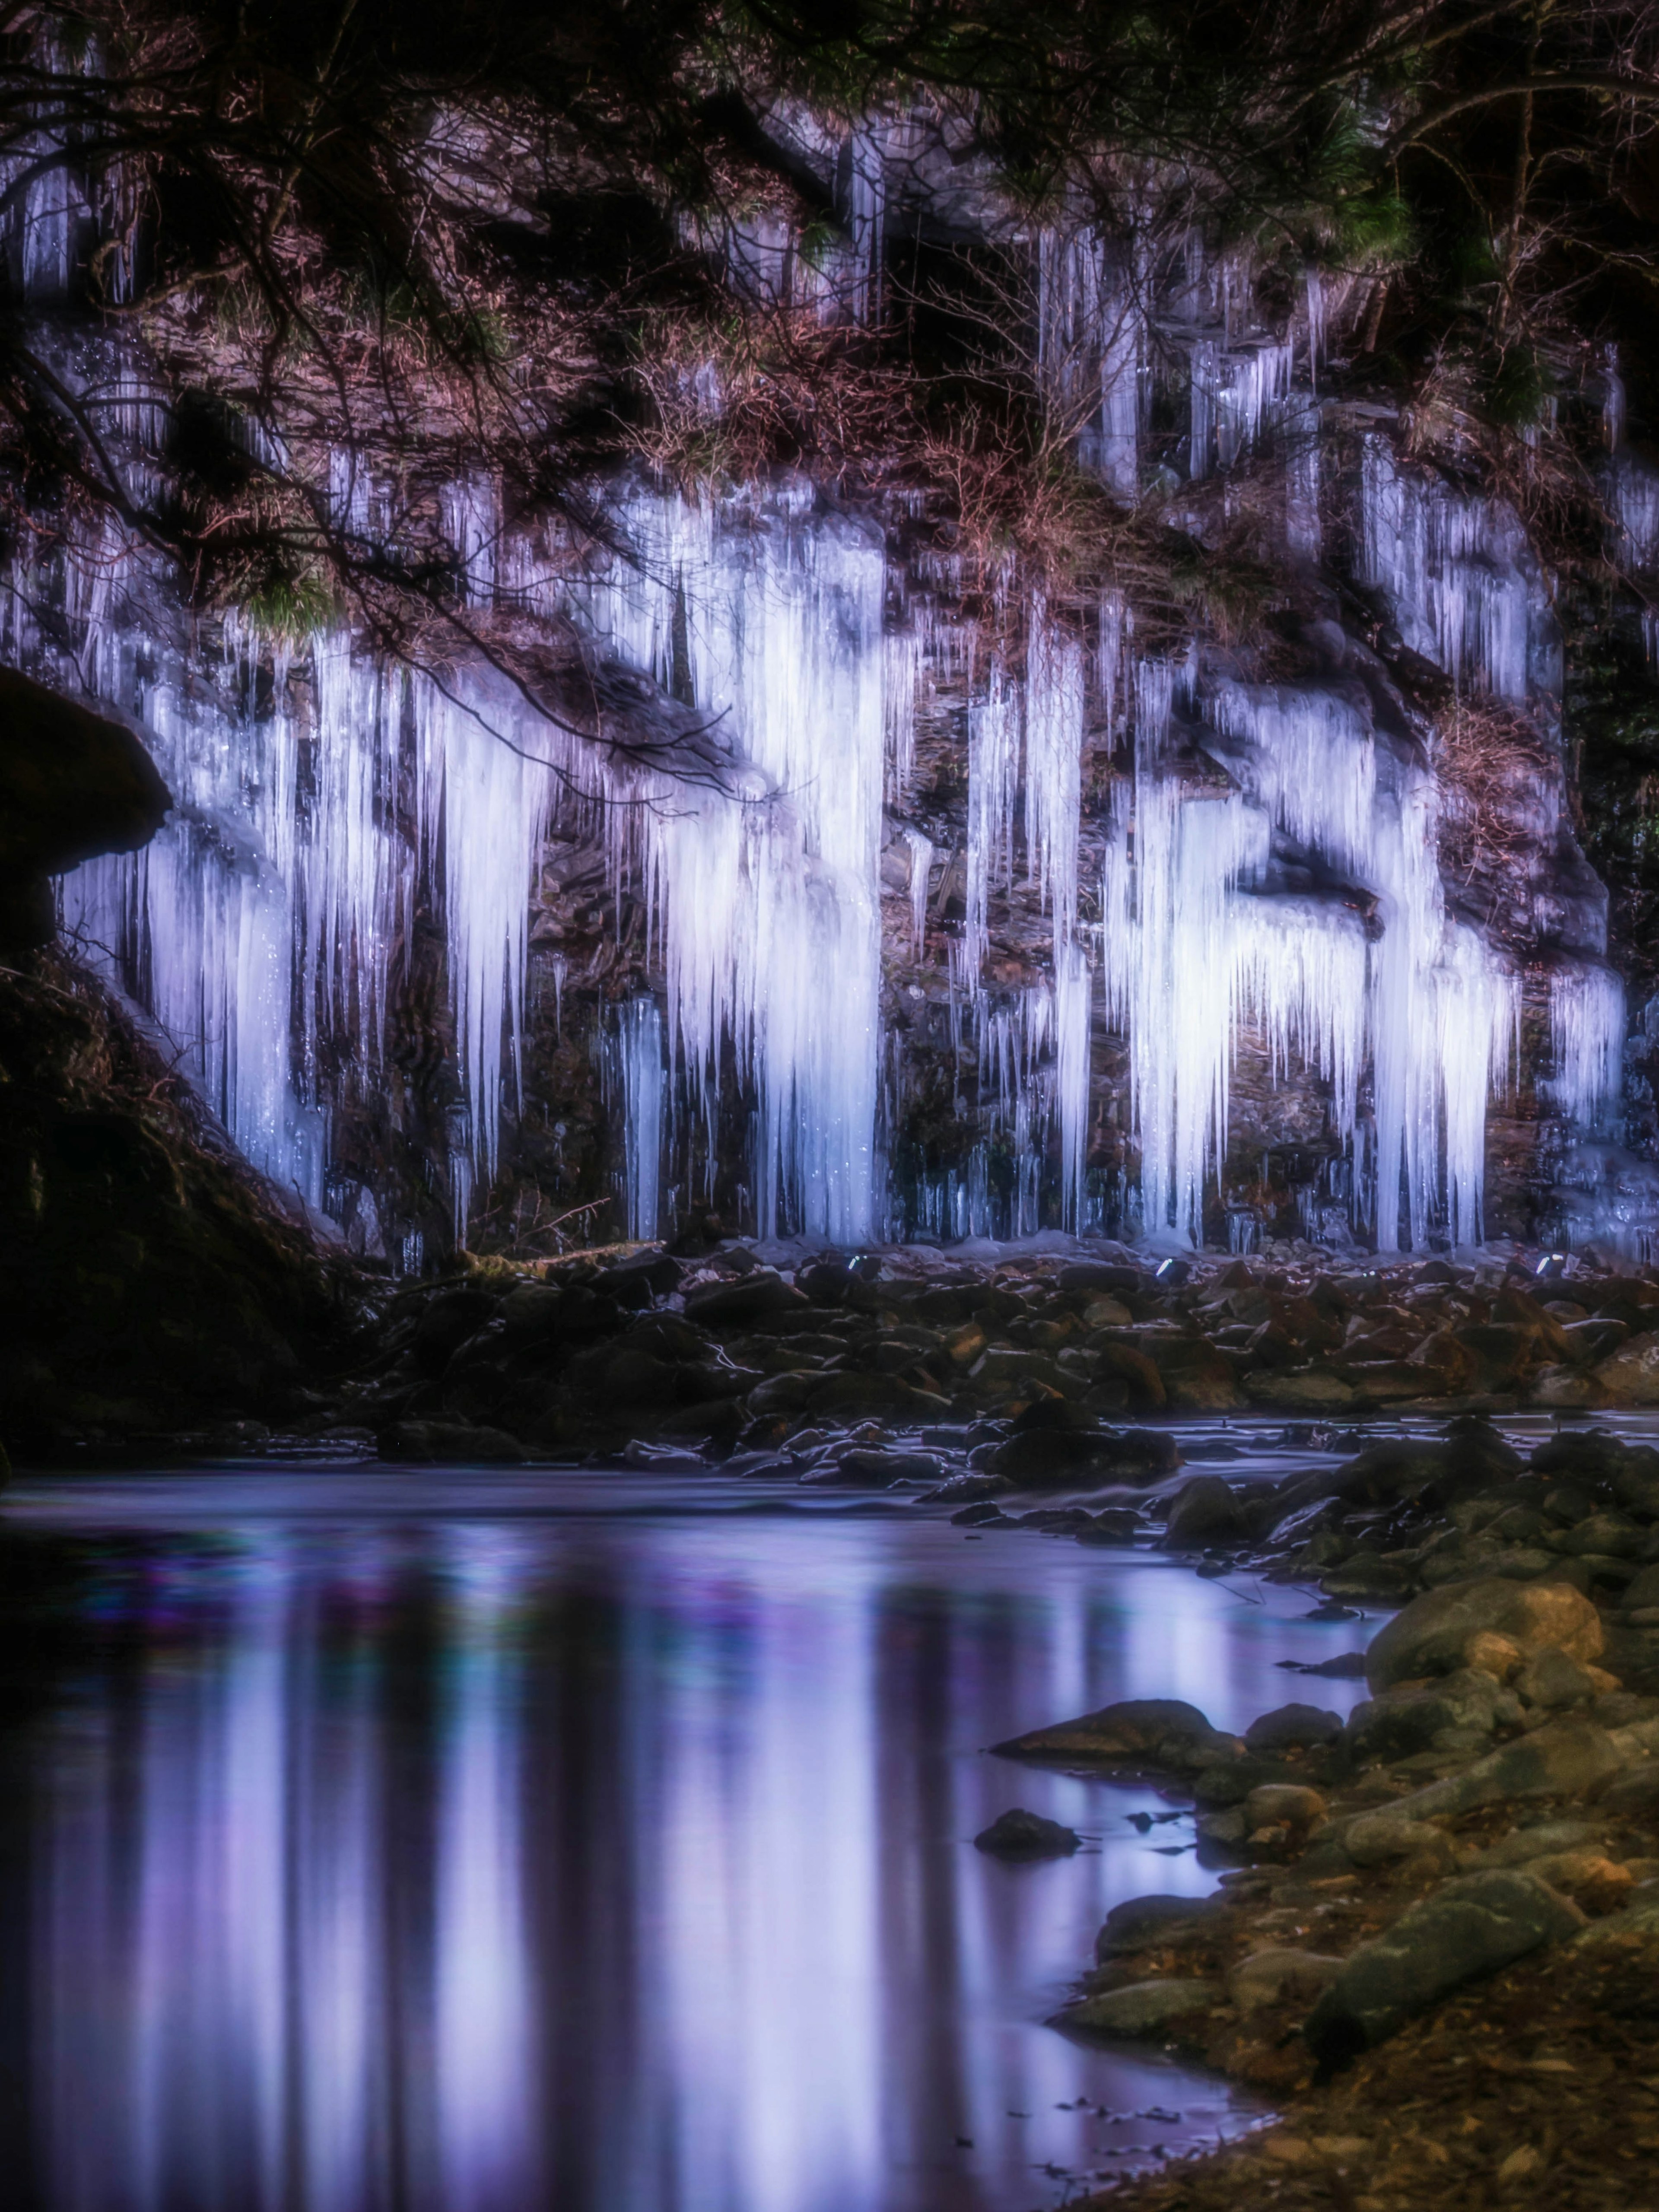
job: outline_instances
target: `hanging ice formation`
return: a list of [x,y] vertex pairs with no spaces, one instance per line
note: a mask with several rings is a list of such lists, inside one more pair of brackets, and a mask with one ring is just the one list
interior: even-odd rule
[[[1513,1066],[1522,983],[1516,965],[1449,903],[1438,872],[1436,764],[1376,715],[1364,684],[1249,684],[1231,664],[1138,653],[1130,606],[1107,592],[1094,639],[1004,578],[1010,644],[965,643],[916,605],[894,623],[884,544],[795,480],[690,501],[613,486],[617,556],[561,581],[506,532],[490,482],[460,477],[438,502],[462,604],[577,623],[599,665],[651,678],[682,709],[683,748],[665,768],[635,766],[558,732],[480,661],[438,680],[383,665],[339,632],[284,657],[227,625],[218,658],[145,619],[166,592],[142,553],[113,539],[15,577],[0,627],[5,656],[138,717],[178,803],[145,854],[91,864],[64,886],[66,923],[152,1017],[250,1160],[318,1209],[340,1209],[330,1115],[382,1090],[417,910],[441,923],[455,1060],[447,1148],[459,1236],[520,1100],[530,896],[550,817],[564,809],[602,837],[613,882],[638,889],[650,916],[646,978],[601,1018],[620,1208],[630,1237],[667,1231],[678,1196],[709,1194],[735,1120],[744,1118],[750,1225],[852,1245],[896,1228],[948,1236],[1098,1226],[1103,1200],[1088,1176],[1097,1016],[1128,1042],[1139,1223],[1149,1234],[1197,1235],[1226,1159],[1236,1060],[1247,1045],[1279,1080],[1311,1073],[1379,1247],[1481,1232],[1486,1110]],[[1085,468],[1122,502],[1139,497],[1152,384],[1188,407],[1187,472],[1196,482],[1274,440],[1284,465],[1285,550],[1301,565],[1323,557],[1319,356],[1331,304],[1312,270],[1294,331],[1261,328],[1247,264],[1192,236],[1173,261],[1070,217],[1035,240],[1036,382]],[[1557,687],[1559,659],[1547,582],[1513,513],[1403,463],[1382,434],[1364,440],[1355,566],[1407,645],[1475,696],[1533,712]],[[966,813],[959,828],[901,822],[909,957],[921,962],[959,885],[963,919],[949,950],[952,1067],[977,1073],[977,1142],[898,1218],[884,1163],[881,890],[884,805],[902,816],[915,758],[915,692],[965,676]],[[782,110],[773,118],[834,191],[842,234],[812,252],[785,215],[762,210],[704,240],[747,298],[835,323],[877,320],[909,122],[879,118],[848,133]],[[1618,1095],[1625,1006],[1598,942],[1548,952],[1549,1101],[1562,1119],[1593,1129]],[[4,199],[0,236],[17,285],[44,301],[65,288],[87,205],[50,165]],[[76,372],[137,484],[160,468],[161,410],[119,347],[86,339]],[[1612,362],[1604,380],[1613,550],[1632,570],[1659,563],[1659,478],[1621,442],[1622,394]],[[343,453],[326,472],[334,521],[365,542],[386,532],[386,500]],[[1024,900],[1045,939],[1012,981],[993,942],[1010,901]],[[1090,739],[1133,747],[1104,823],[1094,814]],[[717,416],[722,374],[712,359],[685,370],[689,401]]]
[[1361,581],[1386,592],[1405,644],[1470,688],[1521,701],[1534,689],[1559,690],[1559,649],[1543,578],[1517,516],[1499,500],[1460,494],[1439,481],[1402,472],[1385,438],[1367,438],[1363,460]]
[[750,1161],[756,1216],[764,1235],[787,1229],[850,1244],[870,1236],[878,1214],[875,1145],[880,977],[878,882],[884,770],[883,615],[885,560],[880,541],[848,520],[810,514],[811,497],[785,494],[730,514],[641,495],[623,510],[635,556],[590,587],[586,610],[596,636],[629,665],[662,674],[671,666],[677,618],[692,697],[724,754],[717,775],[699,786],[664,784],[623,818],[659,927],[671,1050],[678,1075],[708,1128],[712,1164],[725,1047],[756,1101]]
[[[1367,1171],[1379,1249],[1419,1243],[1443,1212],[1455,1242],[1480,1236],[1486,1097],[1504,1078],[1518,1007],[1518,983],[1500,957],[1445,909],[1435,853],[1434,787],[1430,773],[1378,732],[1360,703],[1332,691],[1220,682],[1205,702],[1205,723],[1176,728],[1170,669],[1142,663],[1135,671],[1135,770],[1112,828],[1103,891],[1106,1006],[1131,1036],[1144,1231],[1200,1234],[1206,1185],[1224,1170],[1231,1064],[1242,1027],[1259,1029],[1276,1073],[1300,1060],[1328,1085],[1333,1129]],[[1276,858],[1286,844],[1331,887],[1311,893],[1274,883]],[[1369,1062],[1374,1100],[1370,1129],[1360,1141],[1359,1078]],[[1373,902],[1381,933],[1370,938],[1359,908]]]

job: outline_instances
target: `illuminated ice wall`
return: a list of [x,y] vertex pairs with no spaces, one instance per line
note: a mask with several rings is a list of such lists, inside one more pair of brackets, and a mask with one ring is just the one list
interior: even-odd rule
[[[1142,647],[1131,592],[1060,608],[1008,570],[993,622],[952,604],[949,562],[916,566],[879,519],[851,515],[802,476],[690,498],[628,483],[611,488],[609,552],[562,563],[503,523],[494,488],[469,476],[440,501],[462,606],[578,641],[599,694],[618,678],[659,710],[657,741],[584,743],[480,658],[437,676],[385,664],[342,629],[284,653],[225,625],[154,624],[166,580],[114,538],[16,562],[0,633],[4,656],[136,717],[176,799],[170,824],[145,853],[94,862],[64,884],[66,927],[146,1012],[251,1162],[315,1210],[330,1203],[331,1115],[381,1083],[422,896],[442,928],[455,1073],[445,1167],[458,1238],[488,1199],[502,1125],[522,1104],[532,900],[550,830],[577,823],[649,914],[645,965],[601,1022],[619,1220],[645,1238],[707,1195],[739,1105],[748,1226],[850,1245],[892,1233],[960,1237],[1115,1224],[1157,1237],[1200,1236],[1227,1160],[1231,1087],[1246,1040],[1280,1079],[1320,1091],[1352,1226],[1383,1248],[1481,1236],[1489,1105],[1513,1086],[1529,988],[1549,1043],[1540,1096],[1588,1138],[1618,1095],[1626,1008],[1601,941],[1550,941],[1518,960],[1442,878],[1443,781],[1433,733],[1405,716],[1376,655],[1327,622],[1322,674],[1267,684],[1215,646]],[[1331,301],[1314,271],[1288,325],[1261,325],[1247,264],[1189,242],[1171,264],[1074,222],[1032,238],[1034,376],[1080,465],[1122,501],[1142,489],[1152,393],[1182,398],[1187,480],[1279,471],[1284,566],[1344,565],[1408,652],[1555,738],[1560,659],[1547,578],[1512,511],[1402,459],[1391,428],[1328,422],[1318,382]],[[769,218],[713,242],[740,289],[825,318],[878,319],[888,191],[903,133],[872,125],[837,154],[850,227],[828,264],[806,264]],[[948,970],[952,1064],[972,1069],[976,1139],[957,1165],[895,1195],[890,1163],[908,1095],[884,856],[898,847],[903,878],[900,954]],[[165,415],[118,350],[87,345],[73,373],[134,475],[161,467]],[[1108,1036],[1127,1042],[1131,1173],[1107,1192],[1090,1164],[1100,1103],[1096,1048]],[[916,818],[916,731],[953,716],[962,805],[947,830]],[[1621,558],[1650,566],[1659,531],[1650,475],[1623,461],[1611,495]],[[14,243],[46,298],[69,250],[68,215],[34,194]],[[1039,952],[1014,978],[997,953],[995,915],[1017,896],[1037,916]],[[327,493],[339,520],[373,535],[376,489],[337,453]],[[1537,804],[1559,816],[1559,764]],[[994,1194],[991,1155],[1014,1164]]]

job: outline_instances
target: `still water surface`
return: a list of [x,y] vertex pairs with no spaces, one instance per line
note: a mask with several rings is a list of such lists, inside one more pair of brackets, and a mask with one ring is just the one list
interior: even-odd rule
[[[578,1474],[476,1477],[231,1472],[35,1484],[9,1494],[8,1518],[147,1534],[145,1561],[113,1571],[99,1603],[121,1656],[68,1668],[51,1704],[6,1733],[0,2031],[18,2062],[0,2119],[5,2203],[27,2212],[1028,2212],[1152,2154],[1249,2125],[1255,2107],[1159,2056],[1088,2048],[1045,2027],[1112,1903],[1150,1890],[1207,1891],[1190,1831],[1156,1794],[1012,1765],[984,1747],[1022,1729],[1129,1695],[1186,1696],[1229,1728],[1305,1691],[1275,1661],[1326,1657],[1357,1641],[1352,1626],[1304,1620],[1302,1593],[1208,1583],[1145,1557],[1011,1535],[977,1540],[908,1504],[794,1512],[748,1485]],[[1011,1869],[974,1850],[973,1834],[1018,1803],[1085,1831],[1091,1848],[1073,1859]],[[1316,1700],[1344,1710],[1360,1686],[1320,1680]]]

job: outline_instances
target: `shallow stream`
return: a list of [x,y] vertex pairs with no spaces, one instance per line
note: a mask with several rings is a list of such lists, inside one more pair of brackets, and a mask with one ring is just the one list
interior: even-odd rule
[[[7,1726],[0,1914],[9,1932],[0,2031],[16,2063],[0,2127],[9,2205],[58,2212],[1016,2212],[1061,2203],[1087,2182],[1251,2124],[1249,2100],[1160,2056],[1091,2048],[1048,2027],[1110,1905],[1146,1891],[1207,1891],[1189,1826],[1157,1792],[1032,1769],[987,1753],[1012,1733],[1127,1696],[1185,1696],[1230,1729],[1297,1695],[1345,1711],[1364,1686],[1280,1670],[1358,1647],[1364,1624],[1309,1619],[1305,1591],[1199,1577],[1152,1556],[1026,1537],[978,1538],[906,1500],[817,1498],[773,1484],[665,1475],[240,1468],[206,1474],[35,1480],[7,1493],[8,1520],[112,1538],[95,1601],[100,1652],[58,1666],[46,1700]],[[1087,1838],[1074,1858],[1009,1867],[975,1850],[974,1834],[1015,1804],[1065,1820]]]

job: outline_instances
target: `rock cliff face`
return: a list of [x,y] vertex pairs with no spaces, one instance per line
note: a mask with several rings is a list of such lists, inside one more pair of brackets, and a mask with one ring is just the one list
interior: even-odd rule
[[[844,204],[841,244],[815,261],[775,210],[701,243],[753,312],[873,332],[988,256],[1021,276],[1015,353],[1050,426],[1053,504],[1015,542],[971,483],[945,494],[910,471],[684,472],[684,454],[732,416],[732,364],[666,365],[658,461],[594,479],[597,531],[503,511],[495,487],[471,477],[434,484],[469,641],[441,668],[399,666],[344,621],[277,644],[246,623],[187,616],[156,557],[63,531],[15,562],[0,647],[14,665],[136,716],[174,805],[145,851],[88,861],[62,890],[70,943],[161,1025],[246,1157],[372,1259],[411,1272],[454,1243],[532,1256],[606,1235],[799,1234],[823,1243],[1024,1237],[1044,1227],[1252,1250],[1290,1240],[1421,1250],[1500,1233],[1645,1255],[1659,1198],[1651,1170],[1645,952],[1608,941],[1608,890],[1585,856],[1574,709],[1589,638],[1640,692],[1640,592],[1611,582],[1595,610],[1560,587],[1529,478],[1501,486],[1455,396],[1403,412],[1368,371],[1376,288],[1363,273],[1308,277],[1300,295],[1198,236],[1023,219],[994,181],[916,118],[878,118],[850,138],[781,106],[768,125]],[[1602,483],[1611,568],[1639,583],[1659,546],[1658,508],[1612,361],[1565,347],[1551,430]],[[326,496],[369,534],[390,497],[340,458]],[[134,469],[170,466],[169,432],[133,405],[118,427]],[[108,375],[112,340],[57,337],[64,377]],[[1642,861],[1589,825],[1638,923]],[[537,704],[502,659],[507,647],[551,672]]]

